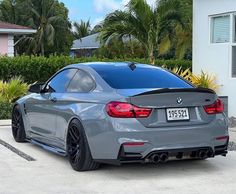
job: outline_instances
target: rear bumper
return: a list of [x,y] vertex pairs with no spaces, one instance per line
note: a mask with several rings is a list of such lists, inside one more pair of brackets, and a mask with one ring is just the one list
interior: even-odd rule
[[[215,148],[213,149],[210,147],[202,147],[188,148],[178,149],[168,150],[156,151],[150,152],[147,156],[143,157],[142,156],[141,154],[137,153],[128,153],[124,152],[124,149],[122,145],[117,159],[96,159],[95,161],[99,162],[100,163],[104,163],[116,165],[120,165],[126,163],[153,163],[166,162],[170,160],[199,159],[213,158],[216,156],[226,156],[228,152],[227,150],[228,144],[228,140],[225,145],[213,147]],[[152,157],[157,155],[159,157],[164,153],[167,157],[165,161],[160,161],[162,160],[154,161]],[[201,151],[205,151],[206,155],[202,157],[200,157],[200,153]],[[207,154],[210,153],[210,155]]]
[[[202,149],[211,150],[213,154],[212,158],[217,155],[227,155],[228,137],[228,128],[226,120],[222,115],[218,115],[218,117],[211,123],[203,125],[181,126],[170,127],[150,128],[145,127],[135,119],[114,119],[105,126],[110,128],[100,130],[98,128],[95,135],[94,128],[90,131],[86,130],[90,148],[93,159],[100,162],[116,164],[131,162],[145,162],[150,156],[150,154],[167,152],[171,156],[176,156],[180,151],[187,155],[191,155],[191,152],[197,152]],[[142,143],[139,145],[128,145],[125,143],[131,143],[135,142]],[[92,136],[88,135],[92,133]]]

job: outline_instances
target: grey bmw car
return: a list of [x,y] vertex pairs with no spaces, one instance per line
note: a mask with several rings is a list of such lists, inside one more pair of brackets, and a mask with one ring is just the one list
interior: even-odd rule
[[227,120],[224,113],[224,105],[213,90],[197,88],[176,75],[164,69],[148,65],[128,62],[118,63],[105,63],[97,62],[71,65],[64,68],[51,77],[46,83],[32,85],[27,96],[23,97],[16,102],[12,114],[12,130],[14,139],[18,142],[23,142],[27,141],[40,146],[50,151],[67,157],[73,169],[79,171],[93,170],[98,168],[101,163],[118,164],[134,162],[149,163],[157,163],[172,160],[213,158],[218,155],[226,156],[229,137]]

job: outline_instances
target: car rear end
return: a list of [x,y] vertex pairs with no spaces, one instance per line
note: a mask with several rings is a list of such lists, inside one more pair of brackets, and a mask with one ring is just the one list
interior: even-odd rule
[[[134,82],[138,79],[127,78],[126,83],[123,88],[122,84],[115,85],[103,74],[101,74],[110,85],[116,89],[117,94],[124,96],[124,99],[119,101],[111,101],[106,104],[105,109],[105,113],[112,129],[112,136],[106,137],[112,139],[118,147],[114,152],[117,152],[115,160],[122,163],[133,162],[165,162],[173,159],[178,160],[191,158],[202,159],[214,157],[218,155],[226,156],[229,137],[227,120],[224,114],[224,106],[222,102],[215,93],[214,91],[207,89],[200,89],[194,87],[180,78],[162,69],[157,69],[153,71],[161,71],[155,76],[160,80],[152,79],[152,75],[146,77],[147,81],[158,83],[157,86],[162,82],[161,87],[156,88],[150,83],[145,85]],[[143,73],[148,73],[145,69]],[[152,86],[147,89],[150,84]],[[131,75],[138,76],[136,75],[131,73]],[[136,71],[135,68],[132,72]]]
[[217,155],[221,155],[225,156],[227,152],[227,146],[229,138],[226,119],[223,112],[223,105],[221,101],[213,91],[202,89],[180,89],[178,90],[154,91],[150,93],[146,93],[128,98],[127,103],[121,102],[110,102],[106,108],[108,114],[111,118],[113,126],[117,133],[117,137],[121,147],[119,155],[121,162],[141,161],[150,162],[164,162],[170,159],[199,158],[204,159],[208,157],[213,157]]

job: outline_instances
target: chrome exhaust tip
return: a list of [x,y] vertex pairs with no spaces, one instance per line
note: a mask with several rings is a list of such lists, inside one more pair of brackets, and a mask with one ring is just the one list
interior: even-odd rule
[[206,153],[207,157],[213,157],[214,155],[212,150],[208,150]]
[[202,150],[200,150],[198,154],[198,157],[202,159],[203,159],[207,158],[207,154],[206,151]]
[[177,159],[182,159],[183,157],[183,152],[179,152],[176,156]]
[[152,162],[157,163],[161,162],[160,161],[160,158],[158,154],[153,154],[150,158]]
[[160,161],[164,163],[165,162],[168,160],[168,154],[164,153],[163,152],[160,156]]

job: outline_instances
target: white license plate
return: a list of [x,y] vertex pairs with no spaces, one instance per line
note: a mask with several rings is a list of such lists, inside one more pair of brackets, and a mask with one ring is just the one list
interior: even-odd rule
[[190,119],[189,116],[189,112],[188,108],[171,108],[173,109],[168,109],[166,110],[167,114],[167,120],[170,121],[185,121]]

